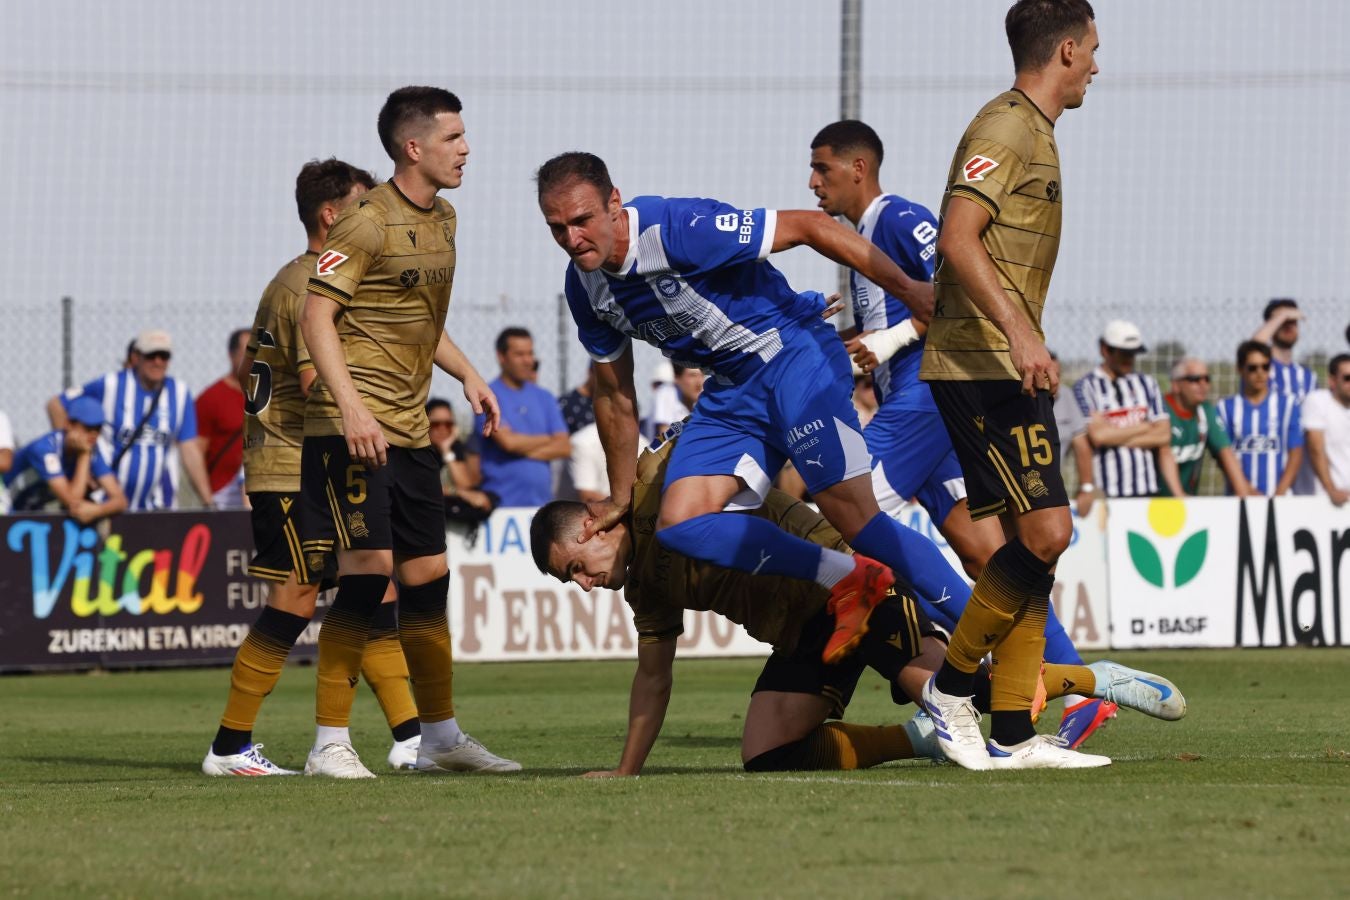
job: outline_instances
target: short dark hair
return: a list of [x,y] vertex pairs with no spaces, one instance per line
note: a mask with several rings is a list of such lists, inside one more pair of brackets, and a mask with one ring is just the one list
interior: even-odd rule
[[252,333],[252,328],[241,328],[233,331],[230,336],[228,346],[228,353],[234,353],[241,342],[245,344]]
[[305,164],[297,175],[295,193],[298,215],[308,235],[318,234],[320,211],[325,204],[334,203],[346,197],[357,184],[369,189],[375,186],[375,179],[369,172],[332,157],[322,161],[315,159]]
[[1240,370],[1245,364],[1247,357],[1253,353],[1258,353],[1269,359],[1272,357],[1271,346],[1263,342],[1252,340],[1248,340],[1241,343],[1237,348],[1236,363]]
[[1263,321],[1268,321],[1278,309],[1285,308],[1290,308],[1297,309],[1298,305],[1295,299],[1286,297],[1284,298],[1275,298],[1268,301],[1263,310]]
[[582,151],[572,151],[555,156],[547,161],[536,171],[537,197],[541,200],[548,193],[573,181],[580,181],[593,185],[607,201],[613,190],[613,184],[606,165],[603,160],[594,154]]
[[544,574],[550,574],[548,567],[549,550],[552,544],[579,532],[581,520],[586,513],[586,506],[579,501],[563,500],[553,500],[541,507],[532,519],[530,527],[531,555],[539,571]]
[[810,145],[812,150],[822,147],[827,147],[836,154],[865,150],[874,155],[878,169],[884,159],[884,148],[881,139],[871,127],[862,121],[849,119],[835,122],[822,128],[813,139]]
[[1332,357],[1328,363],[1328,374],[1332,377],[1337,377],[1339,368],[1345,364],[1350,364],[1350,353],[1341,353]]
[[439,397],[430,397],[425,404],[425,411],[429,416],[434,410],[443,408],[453,412],[452,404],[449,401]]
[[496,339],[495,345],[497,353],[502,354],[506,353],[511,338],[523,338],[532,340],[532,334],[525,328],[517,326],[512,326],[503,329],[499,334]]
[[1089,22],[1095,20],[1095,14],[1088,0],[1018,0],[1009,10],[1005,19],[1005,28],[1017,73],[1038,70],[1050,63],[1061,42],[1068,37],[1080,38],[1085,32]]
[[456,95],[442,88],[425,86],[405,86],[394,91],[387,98],[378,116],[377,129],[380,140],[387,153],[396,163],[400,161],[402,140],[398,136],[408,124],[432,119],[440,113],[460,113],[463,105]]

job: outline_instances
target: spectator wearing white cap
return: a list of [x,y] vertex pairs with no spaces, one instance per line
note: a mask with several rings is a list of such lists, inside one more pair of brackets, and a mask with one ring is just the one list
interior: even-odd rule
[[1176,463],[1171,451],[1169,417],[1163,405],[1162,391],[1154,377],[1135,371],[1136,356],[1146,351],[1138,326],[1124,320],[1108,321],[1099,342],[1103,365],[1078,381],[1073,390],[1082,414],[1088,418],[1086,435],[1093,452],[1093,483],[1106,497],[1138,497],[1159,495],[1159,472],[1174,496],[1181,496]]
[[48,415],[55,428],[64,428],[68,420],[67,411],[75,400],[86,396],[100,405],[104,420],[99,446],[125,492],[130,510],[177,509],[180,453],[182,465],[199,496],[209,505],[212,495],[202,452],[196,441],[197,429],[193,398],[187,387],[166,374],[173,351],[169,333],[156,329],[141,331],[134,342],[131,366],[95,378],[81,388],[73,388],[47,402]]

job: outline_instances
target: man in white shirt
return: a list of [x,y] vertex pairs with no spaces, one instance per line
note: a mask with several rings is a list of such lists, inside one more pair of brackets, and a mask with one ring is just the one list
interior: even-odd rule
[[1350,354],[1342,353],[1331,359],[1328,368],[1329,388],[1312,391],[1304,401],[1302,411],[1306,447],[1311,468],[1335,506],[1343,506],[1350,497]]

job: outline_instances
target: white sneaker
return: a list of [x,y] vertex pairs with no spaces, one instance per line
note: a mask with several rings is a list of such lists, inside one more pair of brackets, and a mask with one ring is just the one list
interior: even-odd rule
[[946,758],[964,768],[975,770],[991,769],[989,753],[979,727],[981,716],[974,706],[972,697],[951,696],[936,689],[934,675],[925,683],[922,693],[922,705],[931,718],[940,747]]
[[310,751],[303,773],[307,776],[323,776],[341,779],[358,779],[373,778],[377,777],[362,764],[355,750],[350,744],[341,742],[332,742]]
[[396,770],[413,770],[417,768],[418,753],[421,742],[420,734],[403,741],[395,741],[392,746],[387,757],[389,767]]
[[521,765],[517,762],[494,755],[475,739],[463,732],[460,741],[452,747],[436,747],[424,742],[420,747],[416,767],[420,771],[470,772],[491,774],[517,772],[521,770]]
[[935,763],[946,763],[946,758],[942,751],[936,735],[936,729],[930,716],[921,708],[904,727],[913,749],[915,758],[926,758],[931,760]]
[[991,769],[1030,769],[1043,768],[1062,769],[1103,767],[1111,764],[1110,757],[1088,754],[1069,749],[1063,739],[1048,735],[1039,735],[1011,747],[1005,747],[992,740],[987,743]]
[[1186,713],[1187,707],[1185,698],[1172,682],[1163,677],[1102,659],[1087,666],[1096,675],[1096,688],[1094,696],[1163,720],[1173,721],[1181,719]]
[[299,775],[297,771],[285,769],[276,765],[261,754],[263,743],[247,745],[239,754],[216,755],[210,748],[202,764],[202,772],[209,776],[232,776],[253,777],[279,775]]

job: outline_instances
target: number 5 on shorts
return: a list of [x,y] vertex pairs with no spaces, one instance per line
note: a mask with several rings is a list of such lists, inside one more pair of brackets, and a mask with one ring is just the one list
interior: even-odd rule
[[347,497],[348,501],[353,504],[362,504],[367,496],[366,480],[364,476],[364,466],[359,464],[352,464],[347,467],[346,474],[346,484],[349,491]]

